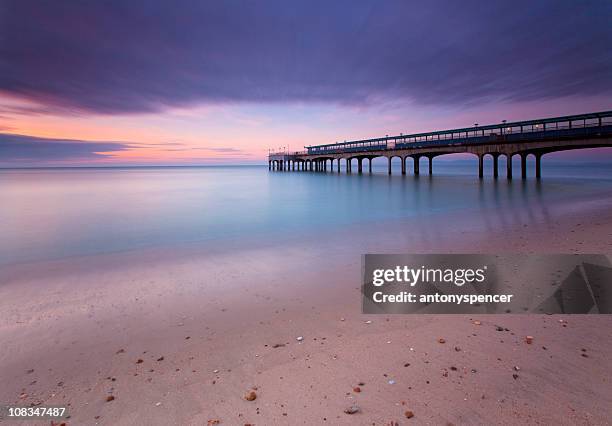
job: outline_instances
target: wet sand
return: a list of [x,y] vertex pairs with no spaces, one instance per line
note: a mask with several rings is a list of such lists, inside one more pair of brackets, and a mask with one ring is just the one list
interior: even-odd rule
[[[550,222],[512,220],[501,229],[457,227],[452,235],[436,235],[434,217],[428,235],[411,233],[409,222],[374,224],[367,229],[350,229],[297,242],[290,239],[232,253],[206,252],[194,247],[168,251],[150,250],[0,267],[0,367],[2,403],[58,405],[69,404],[68,424],[141,425],[204,425],[215,419],[226,425],[365,424],[568,424],[592,425],[611,424],[612,401],[612,316],[482,315],[478,317],[452,315],[368,316],[360,314],[360,253],[371,252],[612,252],[612,201],[596,200]],[[369,233],[373,238],[350,239],[354,232]],[[243,398],[252,389],[257,395],[253,402]],[[354,414],[343,413],[355,404],[360,410]],[[535,336],[532,345],[525,344],[525,335]]]

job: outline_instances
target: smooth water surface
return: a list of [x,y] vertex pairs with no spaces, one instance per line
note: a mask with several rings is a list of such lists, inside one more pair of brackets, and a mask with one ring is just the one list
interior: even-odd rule
[[447,219],[446,226],[465,226],[467,221],[485,221],[494,216],[509,221],[552,216],[569,208],[579,208],[582,203],[602,197],[609,197],[612,190],[612,171],[608,165],[545,165],[543,179],[539,182],[532,178],[522,182],[518,168],[511,183],[503,175],[496,181],[489,177],[479,181],[474,163],[442,162],[435,165],[434,176],[402,176],[397,169],[390,178],[383,164],[377,166],[373,175],[302,172],[269,172],[267,167],[248,166],[240,167],[81,168],[65,169],[0,169],[0,265],[137,249],[147,247],[163,247],[190,243],[219,245],[227,241],[243,247],[261,240],[311,237],[358,224],[403,219],[418,227],[423,219],[436,215]]

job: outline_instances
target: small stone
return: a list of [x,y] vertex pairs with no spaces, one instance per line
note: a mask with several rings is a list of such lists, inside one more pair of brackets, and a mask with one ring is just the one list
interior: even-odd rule
[[207,426],[212,426],[219,425],[221,422],[221,420],[217,419],[211,419],[207,421]]
[[254,401],[257,397],[257,395],[255,391],[250,391],[244,396],[245,400],[250,401]]
[[532,344],[533,342],[533,338],[534,340],[533,336],[526,336],[525,338],[525,342],[528,344]]
[[123,349],[119,349],[116,353],[116,354],[120,354],[125,352],[125,350]]
[[410,418],[414,417],[414,415],[413,411],[409,410],[407,410],[406,412],[405,410],[405,414],[404,412],[406,418],[410,419]]
[[361,388],[357,386],[358,387],[354,387],[353,390],[353,392],[358,393],[362,392],[361,391]]
[[462,349],[458,346],[455,346],[454,349],[456,352],[460,352],[461,350]]
[[162,356],[156,360],[159,362],[164,360],[164,357]]
[[155,406],[161,406],[161,402],[157,402],[156,404],[155,402]]
[[[281,343],[276,343],[278,344],[274,344],[272,347],[272,348],[276,348],[285,347],[285,344]],[[297,340],[300,341],[302,340]]]
[[476,320],[472,322],[474,323],[472,324],[477,325],[481,325],[481,321]]
[[371,320],[367,320],[366,322],[365,320],[365,324],[370,324],[373,322]]
[[392,385],[396,383],[395,380],[392,379],[388,381],[388,384]]
[[136,362],[136,364],[140,364],[144,362],[142,359],[138,359]]
[[518,377],[518,374],[514,374],[512,375],[515,380],[518,379],[519,375]]
[[219,372],[219,371],[220,370],[217,369],[213,370],[213,374],[214,372],[215,374]]
[[304,337],[302,336],[300,336],[295,339],[299,342],[302,342],[304,339]]
[[515,366],[512,368],[516,371],[520,371],[520,367],[519,366]]
[[438,341],[438,343],[442,344],[446,343],[446,340],[443,338],[439,338]]
[[116,398],[112,395],[110,395],[106,397],[106,402],[110,402],[114,400]]
[[344,412],[344,413],[352,415],[357,413],[360,412],[360,408],[356,405],[352,405],[352,406],[345,409]]
[[26,374],[30,374],[34,372],[34,369],[30,369],[26,371]]

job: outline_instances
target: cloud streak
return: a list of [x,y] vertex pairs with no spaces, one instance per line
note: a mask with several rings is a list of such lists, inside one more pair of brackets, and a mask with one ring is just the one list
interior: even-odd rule
[[121,142],[100,142],[65,139],[42,138],[16,134],[0,133],[0,159],[3,164],[36,162],[77,161],[89,161],[107,158],[110,153],[132,149],[129,144]]
[[402,1],[306,1],[302,2],[230,0],[226,2],[176,1],[43,2],[7,0],[0,7],[0,91],[33,101],[55,111],[118,114],[158,111],[170,107],[208,103],[269,102],[331,103],[361,105],[392,99],[434,105],[470,105],[491,100],[526,101],[569,96],[601,95],[612,91],[612,28],[607,21],[612,14],[612,3],[606,0],[578,2],[571,0],[532,2],[433,1],[419,4]]

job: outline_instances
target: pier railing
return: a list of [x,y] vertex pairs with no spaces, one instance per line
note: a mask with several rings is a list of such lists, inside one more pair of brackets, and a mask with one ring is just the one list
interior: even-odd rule
[[429,132],[385,137],[306,147],[306,151],[287,153],[289,155],[312,155],[374,151],[404,149],[442,145],[473,144],[496,142],[523,142],[527,140],[539,141],[554,138],[574,138],[582,136],[590,136],[602,130],[610,131],[612,127],[612,111],[593,113],[515,122],[505,122],[489,125]]

